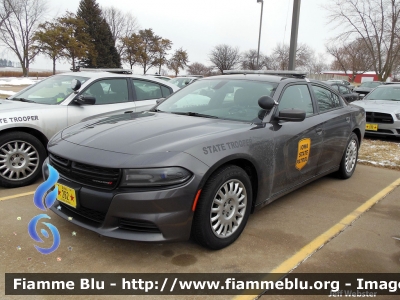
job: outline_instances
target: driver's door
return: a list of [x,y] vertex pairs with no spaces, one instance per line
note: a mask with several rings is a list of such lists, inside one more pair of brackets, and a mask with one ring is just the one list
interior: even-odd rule
[[106,78],[94,82],[88,86],[74,98],[85,96],[93,97],[97,100],[94,105],[80,105],[73,101],[68,106],[68,126],[72,125],[79,122],[85,118],[97,115],[108,114],[113,111],[119,111],[119,113],[130,112],[135,112],[135,103],[132,99],[132,94],[129,88],[127,78]]
[[285,88],[281,96],[275,116],[278,116],[280,110],[287,109],[298,109],[306,111],[306,117],[302,122],[281,121],[276,118],[272,120],[274,135],[275,168],[272,192],[273,196],[277,195],[291,189],[296,186],[315,176],[317,169],[320,155],[323,149],[323,123],[322,119],[316,112],[311,96],[309,88],[307,84],[294,84]]

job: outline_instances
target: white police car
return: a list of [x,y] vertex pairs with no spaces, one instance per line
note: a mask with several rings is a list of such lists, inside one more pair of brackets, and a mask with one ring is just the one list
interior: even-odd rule
[[111,72],[99,71],[85,72],[61,73],[39,82],[4,100],[0,100],[0,186],[7,187],[19,187],[33,183],[39,176],[41,172],[41,166],[47,155],[46,146],[49,139],[60,130],[90,116],[108,114],[113,111],[121,113],[125,112],[130,113],[147,109],[156,104],[156,99],[164,98],[179,89],[174,85],[154,77],[140,76]]

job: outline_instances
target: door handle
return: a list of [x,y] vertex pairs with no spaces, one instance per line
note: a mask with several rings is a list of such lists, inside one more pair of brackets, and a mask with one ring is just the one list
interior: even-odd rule
[[133,113],[133,111],[125,111],[124,113],[126,114],[131,113]]
[[319,136],[322,132],[323,131],[322,128],[318,128],[317,127],[316,132]]

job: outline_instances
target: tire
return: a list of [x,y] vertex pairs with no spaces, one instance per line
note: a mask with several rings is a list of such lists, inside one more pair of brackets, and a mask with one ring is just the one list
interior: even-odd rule
[[196,209],[193,220],[192,229],[192,236],[196,242],[205,247],[216,250],[224,248],[231,244],[239,237],[247,222],[250,213],[252,202],[252,195],[251,182],[248,175],[242,168],[232,165],[228,165],[217,170],[208,180],[202,190]]
[[9,132],[4,134],[0,135],[0,185],[4,187],[9,187],[13,188],[25,186],[35,182],[41,174],[41,168],[46,155],[46,150],[42,143],[35,137],[25,132]]
[[355,170],[357,162],[358,155],[359,143],[358,138],[355,133],[352,133],[348,141],[341,161],[339,170],[338,171],[338,176],[343,179],[347,179],[351,177],[353,174]]

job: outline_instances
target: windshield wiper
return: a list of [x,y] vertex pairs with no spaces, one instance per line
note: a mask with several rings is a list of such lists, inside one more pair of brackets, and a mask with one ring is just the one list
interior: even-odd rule
[[201,117],[210,118],[219,119],[218,117],[210,115],[204,114],[193,112],[171,112],[172,114],[185,115],[190,116]]
[[22,98],[11,98],[13,99],[8,99],[11,100],[25,102],[31,103],[35,103],[37,102],[28,99]]

